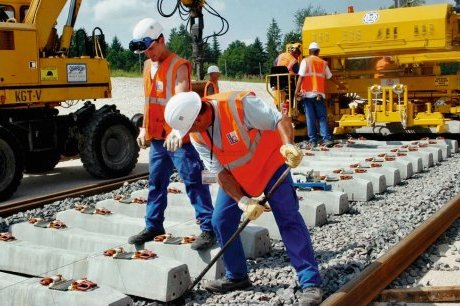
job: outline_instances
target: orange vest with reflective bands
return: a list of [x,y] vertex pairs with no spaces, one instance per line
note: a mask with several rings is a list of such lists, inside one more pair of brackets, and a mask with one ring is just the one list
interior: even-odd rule
[[282,144],[278,130],[271,131],[254,129],[248,130],[244,123],[243,97],[255,94],[248,92],[227,92],[211,96],[212,99],[218,101],[216,118],[220,118],[220,135],[216,136],[221,138],[222,148],[219,148],[215,145],[211,145],[211,141],[207,131],[199,133],[190,133],[191,137],[197,142],[206,145],[210,148],[224,168],[230,171],[238,183],[249,196],[259,196],[264,190],[269,181],[280,166],[284,163],[284,159],[279,151]]
[[[175,88],[177,72],[179,65],[186,64],[190,76],[191,68],[190,62],[172,53],[163,61],[160,64],[154,78],[151,78],[151,67],[152,63],[150,59],[144,62],[144,80],[145,102],[143,127],[146,129],[146,134],[145,138],[148,140],[153,139],[164,139],[168,135],[172,128],[165,122],[164,115],[164,111],[166,104],[175,93]],[[189,141],[189,136],[184,137],[184,141]],[[189,90],[191,87],[191,83],[190,81]]]
[[325,93],[325,88],[326,72],[327,62],[324,60],[314,55],[311,55],[305,59],[306,65],[305,76],[302,78],[301,89],[304,92],[312,92]]
[[219,93],[219,88],[217,83],[210,80],[205,84],[204,92],[204,96],[207,96],[208,94],[208,89],[209,87],[213,87],[213,94],[215,94]]
[[279,54],[276,65],[279,66],[283,66],[287,67],[290,71],[292,70],[292,66],[297,62],[297,59],[292,55],[288,52],[284,52],[284,53]]

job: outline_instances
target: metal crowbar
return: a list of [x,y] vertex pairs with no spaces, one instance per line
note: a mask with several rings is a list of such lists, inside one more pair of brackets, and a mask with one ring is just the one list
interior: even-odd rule
[[[220,250],[212,259],[202,272],[198,275],[190,286],[185,293],[191,291],[201,280],[204,276],[209,270],[217,261],[222,255],[228,247],[239,235],[248,224],[251,220],[246,218],[239,226],[235,232],[224,245]],[[278,187],[285,179],[289,173],[291,168],[289,166],[281,175],[277,180],[272,187],[264,197],[259,202],[260,205],[264,205],[271,197],[273,193]]]

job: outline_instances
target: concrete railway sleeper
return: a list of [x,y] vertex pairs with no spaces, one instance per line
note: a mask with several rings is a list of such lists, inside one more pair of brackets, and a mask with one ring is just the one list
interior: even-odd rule
[[[249,267],[253,287],[247,290],[221,295],[212,295],[201,289],[202,282],[190,293],[183,295],[193,280],[219,251],[217,246],[207,251],[193,251],[189,244],[200,231],[181,182],[171,182],[165,224],[166,231],[170,235],[153,240],[138,248],[127,244],[127,237],[142,229],[147,194],[145,177],[132,179],[131,184],[112,183],[111,188],[100,186],[87,194],[107,193],[86,197],[83,188],[75,192],[76,198],[59,198],[55,195],[50,199],[57,202],[27,212],[26,203],[14,211],[12,207],[0,207],[0,256],[0,300],[26,304],[69,305],[142,305],[153,300],[160,304],[173,305],[188,303],[217,304],[222,303],[250,303],[297,304],[295,274],[290,266],[271,212],[265,212],[262,218],[254,221],[242,232],[241,237]],[[356,197],[360,191],[352,186],[356,176],[367,172],[351,173],[350,185],[329,181],[332,191],[305,189],[298,192],[300,211],[310,229],[325,291],[325,305],[364,305],[370,303],[458,217],[459,196],[449,202],[460,190],[460,178],[458,145],[454,143],[449,155],[407,178],[399,178],[375,194],[375,176],[363,176],[357,180],[370,185],[371,195],[357,201]],[[348,146],[342,153],[341,148],[333,148],[334,154],[323,153],[319,159],[330,164],[326,167],[315,167],[316,155],[306,154],[305,160],[309,162],[308,171],[319,172],[320,176],[348,175],[346,171],[338,174],[337,169],[349,169],[350,163],[360,163],[371,145],[388,152],[396,146],[382,142],[368,144],[368,148]],[[39,284],[40,280],[60,275],[78,290],[58,291]],[[204,281],[220,278],[225,270],[220,259],[204,277]],[[409,165],[422,157],[415,151],[408,151],[405,160]],[[316,181],[319,177],[303,175],[300,179]],[[211,194],[215,199],[217,186],[211,184]],[[428,143],[428,147],[439,148],[437,143]],[[389,176],[389,171],[380,173],[381,177]]]

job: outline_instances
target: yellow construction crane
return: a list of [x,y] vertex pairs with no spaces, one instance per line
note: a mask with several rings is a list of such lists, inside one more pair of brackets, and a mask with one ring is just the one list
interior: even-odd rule
[[[71,57],[69,53],[75,23],[82,0],[70,0],[68,18],[59,36],[55,27],[57,19],[68,0],[29,0],[0,0],[0,201],[12,195],[22,179],[23,171],[32,172],[43,172],[53,169],[62,156],[72,156],[79,155],[87,171],[95,177],[105,178],[118,177],[130,173],[137,163],[139,149],[136,143],[137,130],[133,123],[118,111],[114,105],[105,105],[98,109],[90,100],[111,97],[111,85],[108,64],[105,58],[99,41],[102,32],[98,27],[93,31],[92,46],[86,47],[85,55]],[[57,106],[70,101],[86,101],[80,109],[68,115],[60,115]]]

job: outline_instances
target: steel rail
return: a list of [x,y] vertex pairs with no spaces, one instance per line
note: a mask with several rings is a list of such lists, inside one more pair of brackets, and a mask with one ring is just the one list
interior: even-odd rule
[[37,208],[50,203],[68,198],[82,196],[89,196],[113,190],[119,188],[124,184],[134,182],[143,179],[147,179],[148,175],[147,173],[143,173],[110,180],[95,184],[88,185],[51,194],[21,201],[14,202],[3,205],[0,204],[0,216],[3,217],[11,215],[15,213],[32,209]]
[[379,293],[384,289],[408,267],[454,223],[460,216],[460,193],[441,208],[437,212],[415,229],[411,233],[365,269],[355,278],[347,283],[336,292],[327,298],[321,305],[367,305],[374,300]]

